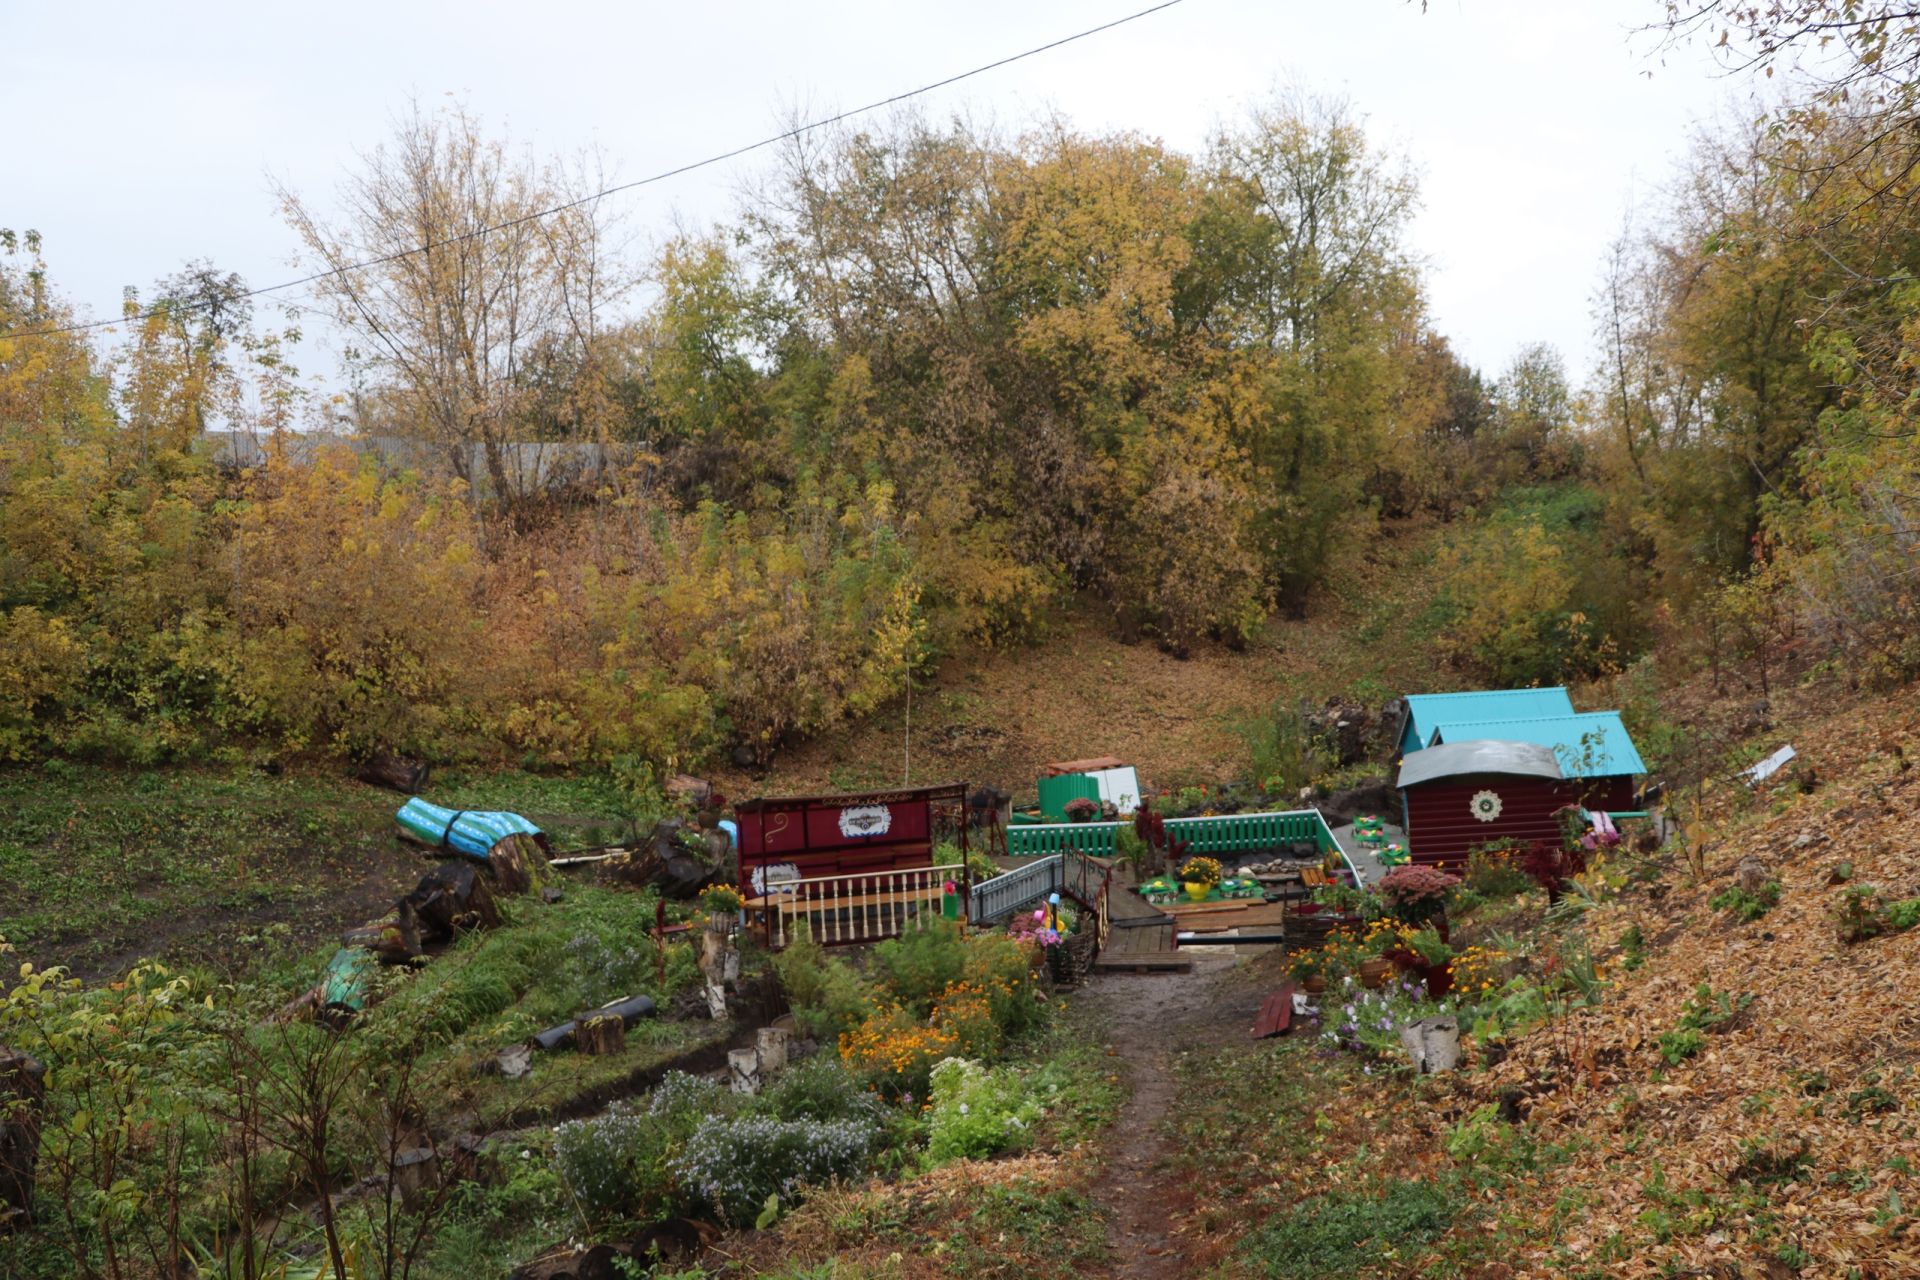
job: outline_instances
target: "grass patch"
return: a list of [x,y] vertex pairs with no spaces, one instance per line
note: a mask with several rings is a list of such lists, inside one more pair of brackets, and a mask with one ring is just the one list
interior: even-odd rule
[[1368,1191],[1327,1193],[1278,1212],[1242,1241],[1238,1253],[1261,1274],[1277,1280],[1307,1280],[1350,1275],[1370,1263],[1392,1263],[1437,1241],[1453,1225],[1456,1197],[1449,1180],[1428,1181],[1387,1180]]

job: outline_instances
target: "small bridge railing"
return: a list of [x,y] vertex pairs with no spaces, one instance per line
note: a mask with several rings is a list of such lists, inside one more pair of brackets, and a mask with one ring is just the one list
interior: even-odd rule
[[974,925],[999,924],[1023,907],[1042,900],[1056,891],[1095,913],[1096,945],[1104,945],[1109,922],[1109,902],[1112,880],[1112,867],[1076,851],[1047,856],[1036,862],[976,883],[972,888],[969,917]]

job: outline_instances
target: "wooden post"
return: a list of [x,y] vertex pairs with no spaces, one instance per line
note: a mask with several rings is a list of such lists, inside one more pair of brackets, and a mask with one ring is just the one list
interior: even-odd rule
[[768,1074],[784,1069],[788,1063],[789,1033],[783,1028],[768,1026],[759,1029],[756,1034],[756,1051],[761,1072]]
[[45,1066],[26,1053],[0,1047],[0,1235],[32,1221],[32,1204],[42,1122]]
[[761,1084],[760,1063],[757,1051],[752,1048],[730,1050],[728,1055],[729,1081],[732,1092],[747,1095],[759,1093]]

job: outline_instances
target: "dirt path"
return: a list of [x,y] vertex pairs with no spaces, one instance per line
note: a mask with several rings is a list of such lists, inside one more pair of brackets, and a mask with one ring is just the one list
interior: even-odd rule
[[1175,1149],[1164,1122],[1177,1098],[1171,1059],[1175,1051],[1223,1043],[1247,1034],[1251,1015],[1242,1016],[1249,997],[1227,980],[1236,962],[1226,955],[1208,954],[1198,957],[1190,974],[1115,974],[1098,977],[1080,1001],[1101,1019],[1112,1047],[1126,1065],[1132,1094],[1115,1125],[1103,1170],[1088,1192],[1106,1213],[1114,1276],[1134,1280],[1179,1280],[1196,1272],[1187,1252],[1190,1243],[1176,1232],[1185,1179],[1171,1164]]

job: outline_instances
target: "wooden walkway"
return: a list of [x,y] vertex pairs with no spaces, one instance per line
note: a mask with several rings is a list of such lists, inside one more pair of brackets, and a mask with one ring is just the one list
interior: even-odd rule
[[1133,889],[1134,879],[1125,864],[1116,864],[1109,900],[1109,927],[1106,942],[1093,964],[1096,972],[1190,971],[1192,958],[1175,950],[1175,919],[1142,899]]

